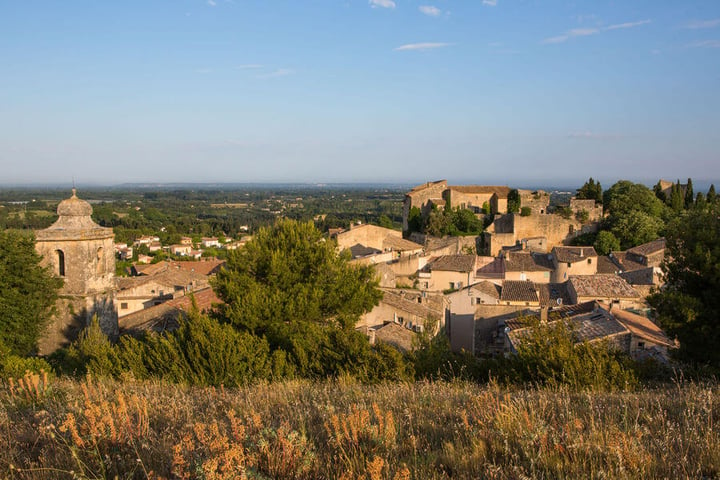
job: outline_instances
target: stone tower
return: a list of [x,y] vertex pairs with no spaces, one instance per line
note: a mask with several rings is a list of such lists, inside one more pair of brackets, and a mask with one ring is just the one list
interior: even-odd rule
[[67,344],[74,339],[82,328],[88,324],[93,315],[97,315],[102,330],[113,340],[118,337],[118,324],[116,311],[113,304],[115,287],[114,276],[115,269],[114,236],[112,229],[99,226],[91,218],[92,208],[89,203],[77,197],[75,188],[71,196],[58,205],[58,220],[48,228],[36,232],[36,249],[43,258],[43,264],[65,281],[60,291],[55,315],[38,344],[39,353],[47,354]]

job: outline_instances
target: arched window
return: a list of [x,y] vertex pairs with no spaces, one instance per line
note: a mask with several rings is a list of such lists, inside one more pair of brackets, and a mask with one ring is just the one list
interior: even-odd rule
[[57,272],[60,277],[64,277],[65,275],[65,263],[64,252],[61,250],[56,250],[57,260],[57,268],[58,266]]

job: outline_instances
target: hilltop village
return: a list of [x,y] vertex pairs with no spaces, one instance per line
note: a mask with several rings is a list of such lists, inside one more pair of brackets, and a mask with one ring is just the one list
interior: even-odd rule
[[[578,341],[608,340],[636,359],[651,357],[666,362],[668,350],[678,347],[648,316],[649,309],[644,297],[663,284],[661,266],[665,252],[665,240],[659,237],[624,250],[617,249],[600,256],[592,245],[573,245],[583,235],[596,233],[604,217],[603,206],[594,199],[572,197],[567,205],[552,205],[548,191],[514,190],[506,186],[453,186],[442,180],[417,186],[405,194],[402,210],[403,231],[369,224],[351,224],[349,228],[330,228],[326,236],[337,244],[337,252],[359,265],[373,265],[382,291],[380,303],[362,317],[355,327],[373,342],[382,341],[406,352],[413,349],[420,332],[448,335],[452,349],[485,356],[513,353],[533,321],[561,321],[572,323]],[[112,229],[98,226],[91,218],[93,208],[74,193],[57,207],[58,220],[48,228],[37,231],[37,249],[48,266],[65,281],[55,317],[39,348],[45,354],[68,344],[95,314],[104,332],[113,340],[124,334],[139,335],[148,330],[161,332],[175,329],[194,303],[203,312],[221,302],[209,281],[224,265],[224,260],[200,257],[204,248],[232,250],[242,249],[251,236],[235,241],[226,237],[202,237],[199,242],[183,236],[178,244],[162,245],[158,236],[140,236],[131,243],[114,243]],[[419,226],[431,224],[441,212],[471,212],[471,221],[481,225],[479,234],[435,236]],[[133,252],[133,248],[149,253],[168,251],[176,260],[153,261],[153,256]],[[136,258],[124,276],[115,276],[115,262]],[[669,191],[679,188],[670,183],[662,186]]]

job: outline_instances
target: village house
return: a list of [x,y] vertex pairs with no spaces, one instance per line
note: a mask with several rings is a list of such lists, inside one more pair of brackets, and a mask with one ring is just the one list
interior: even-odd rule
[[504,280],[527,280],[538,283],[549,283],[554,269],[554,263],[548,254],[522,251],[505,252],[503,259]]
[[139,254],[137,259],[137,263],[142,264],[148,264],[152,262],[153,258],[154,257],[148,256],[150,255]]
[[175,244],[168,247],[169,252],[174,255],[183,256],[189,256],[193,250],[192,246],[190,245]]
[[209,287],[208,277],[199,273],[189,272],[178,269],[167,269],[156,274],[116,279],[117,290],[116,301],[118,316],[121,318],[126,315],[167,301],[196,290]]
[[371,261],[365,263],[382,263],[405,257],[422,254],[423,246],[402,238],[402,233],[398,231],[368,224],[362,225],[351,225],[350,229],[337,233],[335,237],[340,251],[350,249],[353,259],[372,257]]
[[180,244],[183,245],[188,245],[192,246],[193,244],[192,238],[187,236],[182,236],[180,239]]
[[572,247],[557,246],[552,248],[551,256],[554,269],[552,277],[552,282],[561,282],[565,281],[572,275],[593,275],[597,273],[598,255],[592,246]]
[[221,247],[221,243],[219,241],[217,237],[202,237],[201,240],[201,244],[202,248],[207,248],[214,247],[218,248]]
[[160,238],[156,236],[141,236],[135,240],[134,245],[137,246],[144,245],[148,246],[152,243],[156,242],[160,242]]
[[499,302],[501,304],[528,307],[540,307],[540,293],[535,284],[531,281],[505,280],[502,284],[501,292]]
[[418,271],[418,286],[419,290],[436,291],[456,290],[475,283],[476,261],[476,255],[464,255],[448,255],[442,256],[429,260],[422,270]]
[[641,307],[643,303],[641,295],[629,284],[620,276],[609,274],[597,274],[593,275],[571,276],[567,283],[568,294],[573,304],[578,304],[593,301],[601,301],[622,309]]
[[385,291],[378,305],[373,308],[370,312],[365,313],[357,324],[356,328],[373,328],[381,326],[387,323],[396,323],[404,327],[417,332],[423,331],[430,321],[438,323],[434,328],[441,328],[444,324],[444,320],[440,312],[436,312],[425,303],[409,300],[398,294],[389,291]]

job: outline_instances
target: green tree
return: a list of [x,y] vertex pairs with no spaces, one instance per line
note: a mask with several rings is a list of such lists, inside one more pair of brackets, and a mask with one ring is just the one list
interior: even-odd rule
[[716,201],[717,197],[715,190],[714,184],[711,184],[707,194],[707,201],[710,205]]
[[520,215],[524,217],[526,216],[530,216],[532,214],[532,210],[530,207],[526,206],[525,206],[521,208]]
[[666,203],[668,200],[663,188],[661,181],[659,180],[655,186],[654,185],[653,190],[656,196],[661,202]]
[[654,217],[660,217],[663,211],[663,205],[650,189],[644,185],[635,183],[625,180],[619,180],[604,193],[603,202],[605,211],[612,215],[621,215],[628,212],[637,210],[642,211]]
[[578,188],[576,198],[581,199],[592,199],[599,203],[603,204],[603,193],[602,188],[600,182],[596,182],[591,176],[588,181],[579,189]]
[[604,196],[604,208],[608,215],[604,228],[612,232],[619,241],[623,249],[653,240],[661,234],[664,227],[662,217],[665,213],[666,207],[649,188],[641,184],[636,184],[625,180],[621,180],[608,189]]
[[611,217],[611,226],[610,231],[620,242],[621,249],[627,249],[640,244],[649,242],[659,237],[664,227],[664,223],[660,218],[651,216],[644,212],[640,211],[632,211],[622,215]]
[[24,356],[35,352],[37,342],[45,326],[50,319],[59,290],[63,283],[61,279],[55,277],[46,269],[40,266],[41,258],[35,251],[34,236],[23,232],[5,231],[0,233],[0,336],[11,353]]
[[693,205],[694,201],[694,195],[692,179],[688,177],[685,191],[684,204],[685,209],[689,208]]
[[668,227],[666,235],[666,261],[664,268],[666,283],[661,291],[650,297],[650,302],[656,309],[659,322],[668,334],[677,336],[680,342],[680,356],[685,359],[720,367],[720,294],[720,205],[714,203],[708,205],[706,209],[691,209],[688,213],[673,220]]
[[682,190],[680,186],[679,179],[677,183],[673,184],[670,197],[670,206],[674,212],[678,213],[684,209],[685,201]]
[[260,229],[254,238],[242,249],[230,253],[225,268],[218,273],[213,285],[218,295],[224,302],[218,313],[219,318],[240,330],[266,338],[272,350],[279,349],[288,353],[300,376],[323,376],[362,369],[353,358],[363,358],[369,348],[367,340],[353,329],[361,315],[375,306],[381,297],[373,267],[349,264],[346,256],[337,256],[335,243],[326,241],[312,223],[302,223],[281,218],[272,227]]
[[408,233],[417,232],[423,232],[423,220],[421,210],[415,206],[410,209],[408,217]]
[[521,205],[521,200],[518,189],[513,189],[509,192],[507,201],[508,209],[508,213],[518,213],[520,209]]
[[593,245],[596,251],[600,255],[607,255],[611,252],[621,250],[620,242],[615,236],[612,232],[603,230],[598,233]]

